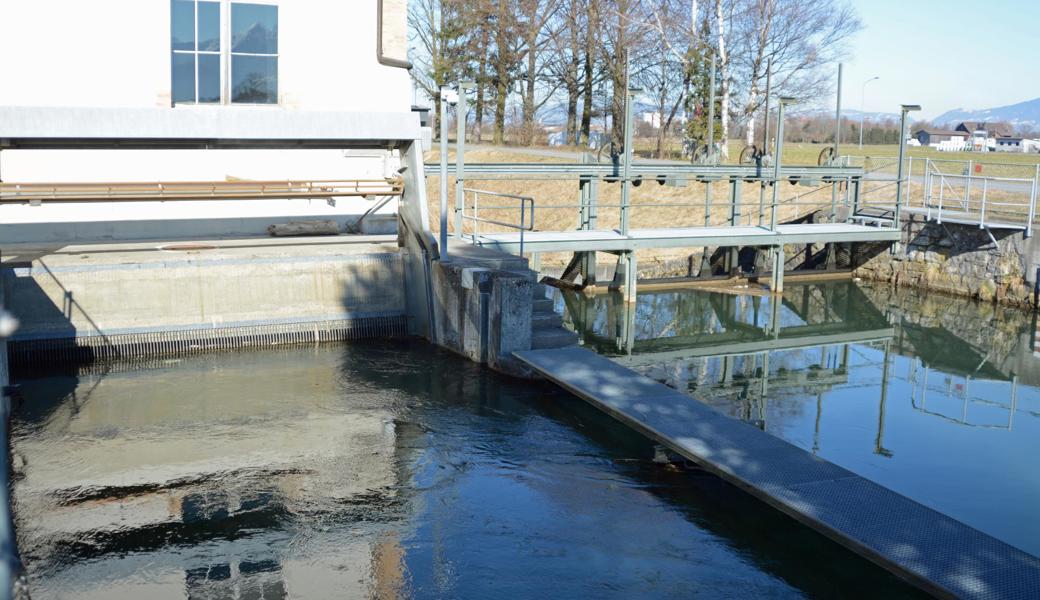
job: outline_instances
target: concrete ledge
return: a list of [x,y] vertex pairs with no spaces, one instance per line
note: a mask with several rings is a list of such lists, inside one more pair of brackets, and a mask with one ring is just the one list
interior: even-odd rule
[[156,243],[79,246],[34,251],[24,246],[3,258],[0,280],[9,310],[23,323],[11,345],[52,340],[79,340],[74,347],[148,346],[160,351],[194,340],[233,339],[250,343],[247,338],[261,336],[272,344],[304,332],[348,328],[372,318],[397,318],[406,324],[405,283],[402,257],[395,244],[335,242],[312,238],[298,244],[296,240],[243,240],[185,245]]

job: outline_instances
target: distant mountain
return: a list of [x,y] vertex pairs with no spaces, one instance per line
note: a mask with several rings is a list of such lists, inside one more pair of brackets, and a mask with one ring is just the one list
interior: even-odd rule
[[1040,98],[1000,107],[985,109],[966,109],[960,108],[946,112],[933,119],[934,123],[942,125],[955,125],[962,121],[978,121],[1007,122],[1018,128],[1040,128]]
[[[896,113],[863,111],[843,108],[842,113],[843,118],[852,121],[859,121],[862,115],[863,120],[878,123],[889,121],[897,121],[901,116]],[[834,114],[834,108],[810,108],[812,109],[795,110],[790,113],[796,116],[818,117],[827,118],[833,118]]]

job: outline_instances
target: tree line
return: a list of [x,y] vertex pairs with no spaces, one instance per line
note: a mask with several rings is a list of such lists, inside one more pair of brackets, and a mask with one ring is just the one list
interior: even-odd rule
[[[412,74],[417,87],[438,105],[441,87],[467,80],[475,82],[470,131],[473,138],[484,139],[488,125],[493,142],[503,143],[509,126],[515,129],[517,143],[532,144],[537,134],[539,113],[551,109],[561,114],[568,143],[589,144],[595,118],[623,124],[626,88],[640,88],[639,102],[651,104],[656,115],[657,153],[663,154],[666,133],[680,128],[685,138],[702,144],[707,137],[713,64],[716,85],[715,138],[721,140],[741,133],[749,145],[761,136],[767,81],[774,99],[782,94],[812,101],[832,91],[834,65],[850,37],[862,27],[852,7],[843,0],[411,0],[410,15]],[[611,126],[611,140],[620,146],[623,131]],[[507,113],[513,98],[518,98],[516,118]]]

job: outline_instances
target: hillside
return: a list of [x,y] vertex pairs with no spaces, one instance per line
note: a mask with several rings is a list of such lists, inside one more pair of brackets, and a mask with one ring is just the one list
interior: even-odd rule
[[1010,123],[1018,128],[1040,128],[1040,98],[1015,104],[987,109],[957,109],[946,112],[933,119],[934,123],[943,125],[952,124],[962,121],[1001,121]]

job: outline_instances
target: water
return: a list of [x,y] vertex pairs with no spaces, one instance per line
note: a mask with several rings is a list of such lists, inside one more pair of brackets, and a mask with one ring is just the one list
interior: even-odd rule
[[242,598],[413,597],[424,598],[839,597],[910,597],[916,594],[882,571],[701,470],[653,463],[651,444],[554,386],[508,379],[414,339],[222,354],[95,368],[92,372],[23,374],[12,434],[16,524],[34,598]]
[[1040,359],[1033,355],[1035,322],[1032,314],[942,296],[843,282],[788,286],[780,303],[767,297],[693,291],[640,292],[634,305],[626,306],[616,295],[587,298],[575,293],[559,294],[556,301],[588,346],[718,409],[987,533],[1040,557]]

